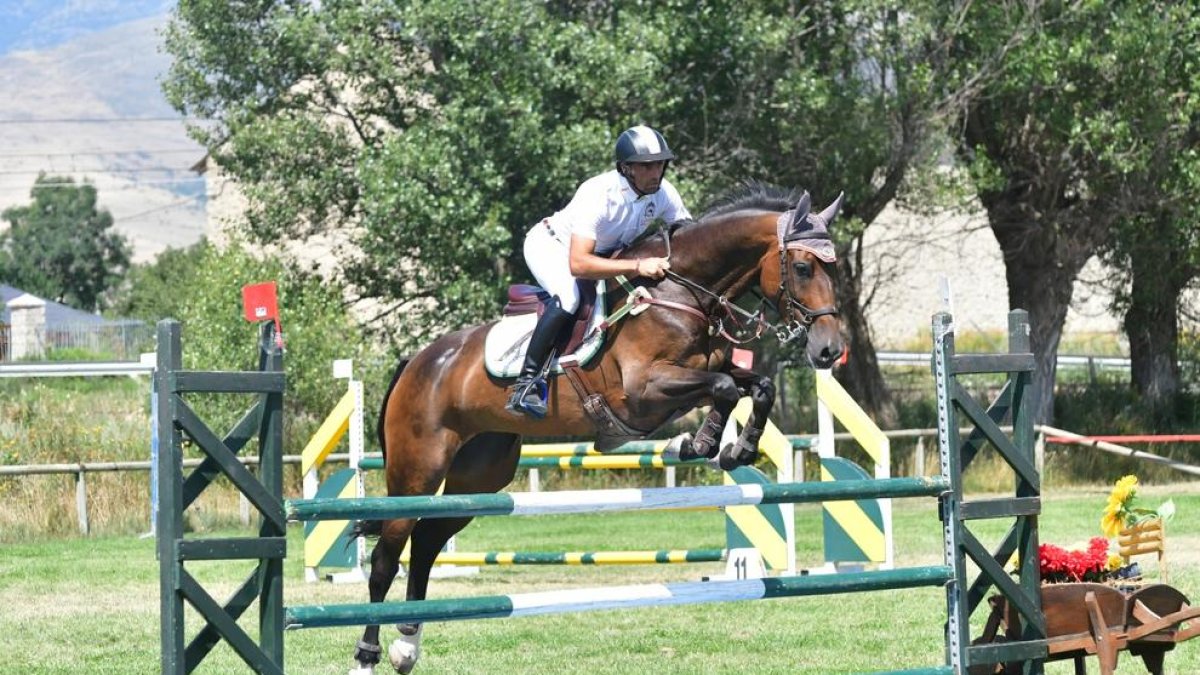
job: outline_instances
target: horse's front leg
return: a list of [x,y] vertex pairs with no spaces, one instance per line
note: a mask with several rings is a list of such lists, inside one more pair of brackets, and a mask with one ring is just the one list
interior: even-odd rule
[[720,465],[724,468],[728,465],[748,465],[754,463],[759,457],[759,443],[767,422],[769,413],[775,400],[775,387],[773,381],[768,377],[760,375],[748,369],[735,368],[730,372],[741,394],[750,396],[752,405],[751,414],[735,443],[721,450]]
[[739,398],[738,388],[731,374],[684,368],[679,366],[660,364],[650,368],[646,374],[647,379],[641,397],[641,404],[646,407],[663,407],[673,409],[694,408],[708,401],[712,402],[712,408],[691,442],[682,444],[679,450],[680,460],[686,460],[715,457],[719,450],[719,440],[723,427]]

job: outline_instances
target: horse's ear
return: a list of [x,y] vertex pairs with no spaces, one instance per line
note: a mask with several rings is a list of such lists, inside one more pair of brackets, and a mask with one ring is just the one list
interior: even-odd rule
[[808,192],[804,191],[801,197],[794,208],[794,214],[788,229],[789,233],[798,231],[804,224],[811,210],[811,198]]
[[815,216],[826,229],[832,225],[839,212],[844,200],[844,192],[840,192],[837,198],[823,211]]

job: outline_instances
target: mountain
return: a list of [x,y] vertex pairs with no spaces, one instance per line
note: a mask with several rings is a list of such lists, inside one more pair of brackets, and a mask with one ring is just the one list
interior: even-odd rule
[[[114,20],[150,6],[162,11],[164,3],[70,2],[63,6],[80,8],[74,15],[46,15],[28,24],[46,26],[45,37],[12,37],[13,25],[0,30],[1,45],[50,43],[58,35],[60,41],[47,48],[11,49],[0,58],[0,132],[0,209],[29,202],[31,188],[39,172],[71,176],[97,186],[100,204],[114,215],[115,227],[132,241],[136,261],[150,260],[168,246],[180,247],[196,242],[205,231],[205,182],[189,168],[204,156],[204,149],[187,137],[182,119],[165,101],[157,80],[170,64],[169,57],[160,51],[159,30],[167,23],[166,13],[108,25]],[[25,2],[0,11],[0,22],[26,6],[45,3]],[[97,18],[102,7],[122,8]]]

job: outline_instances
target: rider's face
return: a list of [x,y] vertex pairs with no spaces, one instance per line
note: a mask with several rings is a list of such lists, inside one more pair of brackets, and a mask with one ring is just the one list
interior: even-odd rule
[[634,163],[628,163],[626,177],[636,188],[642,194],[651,194],[659,190],[665,169],[665,161],[655,161],[657,162]]

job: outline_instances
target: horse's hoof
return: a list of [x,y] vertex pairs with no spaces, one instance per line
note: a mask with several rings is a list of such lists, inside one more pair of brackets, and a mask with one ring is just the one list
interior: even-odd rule
[[422,630],[418,629],[414,635],[403,634],[390,645],[388,652],[391,663],[395,670],[402,675],[408,675],[414,668],[420,656],[420,643]]
[[752,464],[757,460],[759,453],[757,449],[739,441],[735,443],[725,445],[721,450],[718,462],[721,469],[725,471],[730,471],[740,466],[744,466]]
[[684,432],[670,439],[664,448],[662,454],[665,457],[676,457],[682,460],[684,452],[692,453],[692,434],[688,432]]

